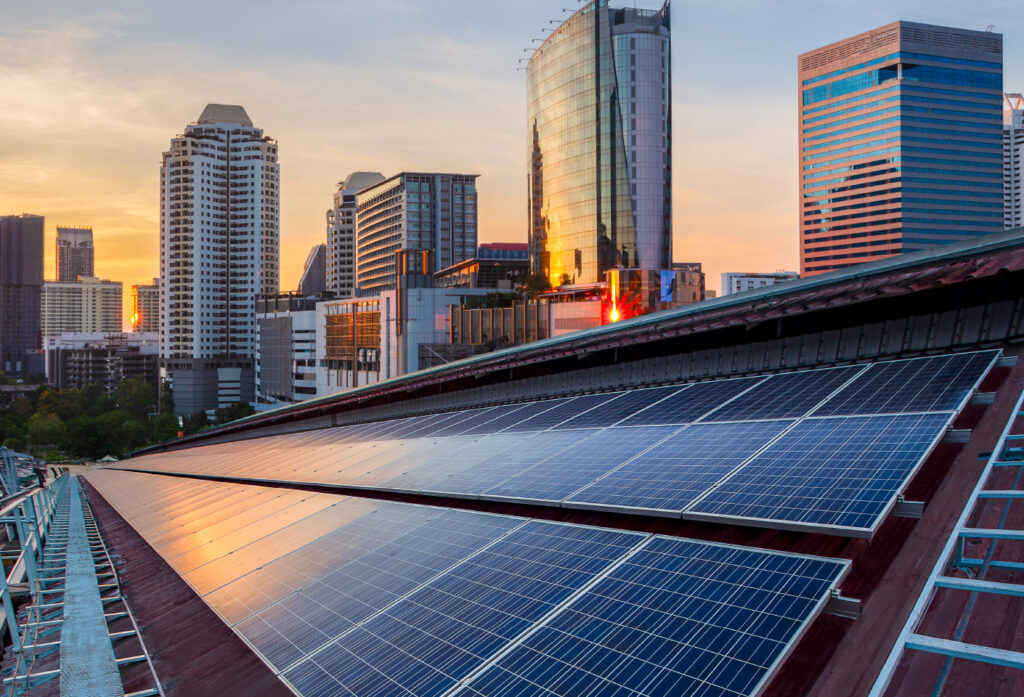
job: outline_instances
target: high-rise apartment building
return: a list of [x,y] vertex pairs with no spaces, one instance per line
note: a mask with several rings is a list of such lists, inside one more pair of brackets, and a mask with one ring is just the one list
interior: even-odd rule
[[566,277],[578,284],[601,282],[610,268],[669,269],[672,257],[671,184],[671,42],[669,2],[659,10],[609,7],[607,0],[588,2],[548,36],[532,55],[527,66],[529,233],[532,269],[546,274],[554,285]]
[[131,298],[131,315],[130,322],[133,332],[151,332],[155,333],[159,331],[159,286],[160,282],[158,278],[154,278],[152,285],[134,285],[130,286]]
[[801,275],[813,275],[896,254],[997,232],[1003,228],[1001,127],[1002,77],[1002,35],[899,21],[799,56],[799,143]]
[[477,198],[475,181],[478,175],[403,172],[364,188],[356,194],[356,295],[363,297],[394,289],[397,277],[396,252],[401,249],[418,250],[431,250],[434,267],[430,272],[445,268],[474,256],[477,248]]
[[354,172],[338,184],[333,199],[333,207],[326,212],[327,242],[327,289],[339,297],[352,297],[355,292],[355,248],[356,194],[363,188],[383,181],[385,177],[379,172]]
[[277,143],[255,127],[242,106],[209,104],[198,119],[172,140],[161,164],[161,233],[160,352],[163,375],[172,382],[177,413],[194,413],[253,399],[253,358],[258,345],[253,301],[259,295],[279,291],[279,172]]
[[57,280],[74,282],[80,277],[89,277],[94,276],[94,255],[93,232],[88,226],[83,228],[58,226],[56,241],[56,262]]
[[98,332],[122,332],[122,283],[91,277],[80,277],[75,281],[44,281],[42,288],[42,336],[44,340],[65,333]]
[[326,291],[326,271],[327,267],[326,256],[326,244],[319,244],[312,247],[305,262],[303,272],[298,285],[299,292],[304,296],[318,295]]
[[1004,95],[1003,141],[1004,227],[1008,229],[1024,226],[1024,210],[1022,210],[1022,180],[1024,180],[1024,95],[1017,93]]
[[42,373],[45,368],[41,344],[41,288],[43,281],[43,257],[44,217],[24,214],[0,216],[0,369],[9,375]]

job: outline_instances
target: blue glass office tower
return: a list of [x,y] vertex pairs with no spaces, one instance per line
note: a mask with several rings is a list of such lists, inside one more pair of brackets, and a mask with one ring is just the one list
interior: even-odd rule
[[658,9],[612,8],[606,0],[591,0],[557,28],[531,56],[527,70],[529,217],[530,256],[533,270],[545,273],[555,286],[567,277],[572,283],[587,284],[603,281],[605,272],[613,267],[669,269],[671,261],[671,104],[669,3]]
[[799,156],[802,275],[813,275],[896,254],[998,232],[1002,229],[1002,35],[900,21],[799,56],[800,139]]

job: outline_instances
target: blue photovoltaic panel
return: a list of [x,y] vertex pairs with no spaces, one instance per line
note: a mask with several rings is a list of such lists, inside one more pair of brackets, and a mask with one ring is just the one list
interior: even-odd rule
[[441,448],[441,454],[393,478],[379,483],[382,488],[404,492],[418,493],[427,490],[433,491],[438,488],[437,484],[461,480],[462,472],[471,468],[479,468],[481,463],[490,462],[506,453],[513,458],[525,439],[523,435],[513,433],[474,436],[460,436],[461,446],[453,449]]
[[553,400],[541,402],[522,404],[514,404],[497,407],[489,413],[487,420],[476,424],[463,433],[464,435],[485,434],[495,433],[509,426],[531,417],[554,406],[556,402],[565,400]]
[[695,420],[764,379],[763,377],[755,377],[699,383],[693,384],[686,389],[633,416],[622,422],[620,426],[685,424]]
[[560,423],[607,402],[622,393],[605,393],[576,397],[534,416],[508,427],[505,431],[532,431],[543,430]]
[[747,392],[740,398],[731,402],[704,418],[703,421],[733,421],[763,419],[797,418],[803,416],[864,368],[863,365],[830,369],[806,371],[772,376]]
[[449,511],[369,551],[237,625],[237,630],[279,670],[286,668],[442,572],[522,524],[523,520],[467,512]]
[[848,562],[780,554],[659,537],[650,542],[473,679],[456,695],[486,697],[552,696],[573,697],[596,695],[667,697],[698,695],[705,697],[732,697],[755,694],[844,574]]
[[947,413],[854,417],[804,420],[688,509],[684,514],[711,514],[733,518],[790,522],[814,526],[828,526],[871,531],[945,429],[952,416]]
[[909,412],[946,411],[958,409],[987,371],[1000,352],[986,351],[889,362],[875,364],[815,412],[815,416],[873,414]]
[[[593,431],[545,431],[523,434],[520,443],[514,447],[505,449],[497,453],[485,452],[485,458],[478,463],[455,473],[439,475],[436,479],[422,483],[422,490],[435,493],[451,493],[475,496],[544,461],[581,442],[591,435]],[[505,431],[495,435],[502,436],[510,432]]]
[[676,427],[615,428],[601,430],[559,453],[481,493],[484,498],[496,497],[530,501],[560,501],[631,459],[675,431]]
[[644,539],[640,534],[531,521],[343,636],[287,671],[284,676],[304,695],[343,694],[365,697],[439,695],[454,685]]
[[488,408],[467,410],[461,413],[460,417],[444,423],[430,433],[431,437],[463,434],[474,427],[483,423],[492,418],[499,407],[490,407]]
[[679,512],[757,451],[762,448],[795,421],[774,421],[694,424],[671,436],[637,458],[570,497],[568,503],[596,506],[610,506]]
[[616,398],[597,407],[589,410],[558,425],[556,429],[586,428],[610,426],[649,407],[657,409],[656,403],[681,389],[677,387],[666,387],[664,388],[643,389],[620,393]]

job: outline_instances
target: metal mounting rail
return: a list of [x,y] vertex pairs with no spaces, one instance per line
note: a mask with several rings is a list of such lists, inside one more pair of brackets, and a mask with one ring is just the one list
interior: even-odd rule
[[[13,668],[5,671],[10,676],[3,679],[3,693],[11,697],[30,697],[34,689],[55,679],[60,679],[60,695],[124,696],[119,668],[141,662],[149,665],[153,687],[130,693],[131,697],[163,696],[163,691],[132,613],[122,597],[115,568],[77,480],[69,476],[61,476],[48,488],[53,504],[45,517],[48,529],[47,544],[26,557],[23,569],[33,580],[25,585],[33,600],[20,627],[16,629],[8,585],[3,587],[6,622],[11,629]],[[118,657],[114,654],[115,646],[130,638],[138,642],[142,654]],[[110,630],[110,623],[127,618],[132,626],[121,630]]]
[[[1022,393],[979,480],[900,634],[870,692],[868,697],[881,697],[886,691],[905,652],[918,651],[944,656],[945,660],[932,694],[941,694],[952,666],[953,658],[1024,670],[1024,653],[962,642],[968,619],[980,594],[996,594],[1014,597],[1024,597],[1024,584],[991,581],[984,578],[989,570],[1024,571],[1024,557],[1019,561],[995,560],[995,551],[999,541],[1024,541],[1024,531],[1004,528],[1011,501],[1024,498],[1024,489],[997,490],[984,488],[996,468],[1017,467],[1014,485],[1019,486],[1024,478],[1024,464],[1021,447],[1024,436],[1010,433],[1017,417],[1023,415],[1024,397]],[[970,593],[953,638],[943,639],[917,633],[937,589],[952,589]],[[1002,512],[997,528],[969,528],[968,522],[979,503],[1004,500]],[[966,553],[968,540],[982,540],[988,542],[984,558],[971,558]],[[949,573],[963,572],[967,577],[953,576]]]

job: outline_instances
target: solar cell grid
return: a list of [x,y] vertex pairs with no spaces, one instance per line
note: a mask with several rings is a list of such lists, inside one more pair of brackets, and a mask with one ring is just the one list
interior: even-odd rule
[[951,418],[949,413],[805,419],[685,511],[683,517],[724,516],[734,520],[773,521],[816,527],[834,527],[863,532],[873,530],[880,518],[945,429]]
[[328,694],[332,690],[367,696],[439,694],[448,689],[628,551],[644,539],[644,535],[531,521],[488,547],[285,672],[286,678],[303,694]]
[[999,351],[984,351],[879,363],[870,366],[868,370],[815,412],[815,416],[874,414],[910,412],[958,410],[998,356]]
[[674,393],[679,391],[680,387],[665,387],[663,388],[641,389],[617,393],[615,398],[566,421],[556,426],[557,429],[567,429],[610,426],[648,407],[656,408],[656,403]]
[[824,400],[843,384],[865,369],[862,365],[822,370],[806,371],[771,376],[736,399],[705,417],[702,421],[734,421],[760,419],[797,418],[802,416]]
[[657,537],[631,556],[480,673],[455,694],[485,697],[511,697],[524,694],[568,697],[582,695],[753,695],[844,573],[847,563]]
[[543,430],[579,415],[588,410],[599,406],[622,394],[620,393],[606,393],[581,396],[570,399],[547,410],[504,429],[508,431],[532,431]]
[[790,420],[777,421],[694,424],[672,435],[632,461],[615,470],[568,498],[565,504],[583,507],[618,507],[678,513],[794,422]]
[[567,399],[559,400],[545,400],[531,403],[510,405],[503,407],[501,412],[496,412],[494,418],[475,426],[465,434],[489,433],[495,433],[539,414],[567,401]]
[[764,377],[753,377],[697,383],[655,405],[623,421],[620,426],[685,424],[692,422],[761,381]]
[[481,492],[482,498],[509,498],[528,501],[560,501],[633,458],[675,431],[676,427],[617,428],[599,430],[569,447],[533,467],[507,478],[496,486]]
[[386,481],[381,484],[382,488],[407,492],[430,491],[455,478],[460,478],[463,471],[480,465],[482,461],[492,460],[517,449],[523,443],[524,437],[520,434],[493,434],[472,439],[464,437],[466,445],[444,453],[443,457],[438,457]]
[[[571,447],[588,437],[593,431],[543,431],[521,435],[518,443],[497,453],[485,452],[485,457],[477,463],[456,473],[439,472],[436,478],[422,483],[422,492],[449,493],[475,496],[503,482],[518,473],[522,472]],[[507,431],[496,435],[506,435]]]
[[488,408],[467,410],[462,412],[458,412],[460,416],[440,424],[435,428],[430,430],[429,437],[436,437],[461,434],[472,428],[485,422],[490,419],[492,413],[496,407],[490,407]]
[[392,603],[449,567],[521,525],[523,520],[463,512],[449,511],[399,534],[332,571],[320,579],[239,624],[237,628],[278,670],[282,670]]

